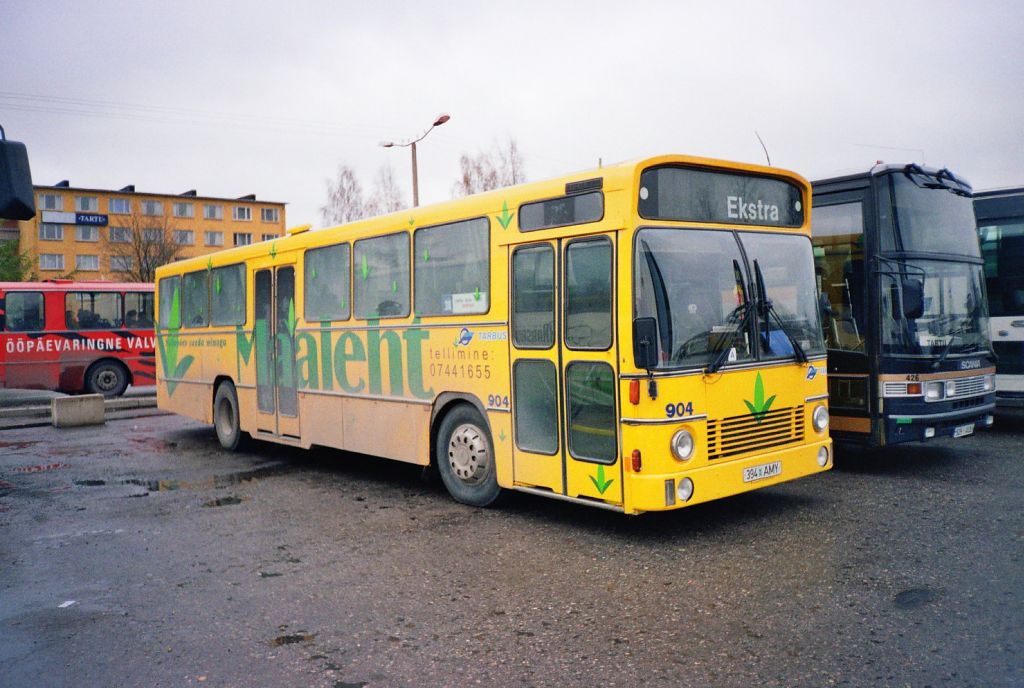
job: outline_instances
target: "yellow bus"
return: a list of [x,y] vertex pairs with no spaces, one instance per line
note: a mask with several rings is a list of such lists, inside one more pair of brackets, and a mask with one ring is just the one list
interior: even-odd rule
[[631,514],[679,508],[816,473],[831,468],[825,357],[810,238],[810,187],[803,178],[778,169],[673,154],[522,185],[321,230],[293,229],[283,238],[166,265],[157,271],[158,407],[212,424],[223,447],[234,450],[244,436],[295,446],[319,445],[435,467],[453,498],[470,505],[488,506],[507,488]]

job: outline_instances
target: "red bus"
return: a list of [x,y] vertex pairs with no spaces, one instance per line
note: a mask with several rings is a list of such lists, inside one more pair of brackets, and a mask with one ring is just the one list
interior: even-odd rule
[[0,388],[42,389],[69,393],[88,392],[111,397],[121,395],[129,385],[155,385],[155,344],[152,284],[55,280],[43,282],[0,282]]

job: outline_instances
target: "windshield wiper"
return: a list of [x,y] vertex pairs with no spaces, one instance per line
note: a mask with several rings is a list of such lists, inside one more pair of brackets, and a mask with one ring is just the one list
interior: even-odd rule
[[[707,368],[707,373],[712,374],[718,371],[724,364],[728,358],[729,352],[734,348],[732,344],[735,340],[735,334],[743,332],[749,315],[754,310],[754,304],[748,301],[744,301],[731,312],[726,322],[727,327],[735,323],[735,327],[730,334],[731,336],[728,340],[724,339],[719,341],[717,344],[721,349],[715,359]],[[727,341],[728,347],[722,344]]]
[[[934,176],[927,173],[918,165],[914,163],[910,163],[904,168],[903,173],[917,188],[934,189],[943,189],[960,196],[969,197],[970,193],[963,187],[963,183],[958,179],[946,167],[939,170]],[[923,177],[925,181],[918,181],[912,175]],[[943,182],[943,178],[948,179],[951,184]]]
[[771,300],[767,298],[767,294],[763,276],[758,262],[755,258],[754,263],[755,276],[760,297],[759,304],[767,332],[771,333],[770,321],[773,315],[775,321],[792,346],[794,355],[799,363],[806,363],[808,358],[805,352],[784,322],[774,307]]
[[[953,345],[958,339],[962,339],[962,335],[966,333],[969,322],[965,322],[949,333],[950,338],[943,350],[938,359],[933,362],[931,366],[933,370],[938,369],[950,354],[952,350]],[[971,353],[980,350],[980,346],[975,343],[972,347],[964,350],[960,353]]]

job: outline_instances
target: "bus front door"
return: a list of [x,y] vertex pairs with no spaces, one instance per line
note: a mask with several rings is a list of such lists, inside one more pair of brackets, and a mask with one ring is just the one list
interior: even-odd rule
[[617,430],[614,318],[614,234],[536,243],[516,247],[511,253],[511,342],[514,482],[519,486],[545,489],[570,497],[591,498],[615,504],[622,504],[622,467]]
[[295,269],[292,264],[271,269],[256,270],[254,283],[255,336],[258,419],[257,428],[259,432],[295,438],[300,435],[295,357]]

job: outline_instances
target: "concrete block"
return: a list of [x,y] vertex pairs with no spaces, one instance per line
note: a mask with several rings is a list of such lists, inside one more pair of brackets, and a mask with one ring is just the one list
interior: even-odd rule
[[105,410],[104,397],[98,393],[89,395],[71,396],[51,399],[51,419],[53,427],[69,427],[100,424],[105,422],[104,414]]

